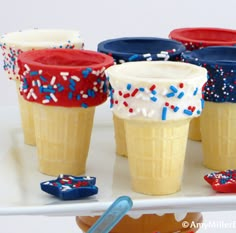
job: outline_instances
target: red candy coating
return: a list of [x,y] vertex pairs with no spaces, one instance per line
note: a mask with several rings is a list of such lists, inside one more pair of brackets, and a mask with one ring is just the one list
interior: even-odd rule
[[226,171],[215,172],[205,175],[204,178],[212,187],[212,189],[218,192],[225,193],[236,193],[236,170],[224,170]]
[[25,52],[19,55],[18,59],[19,73],[21,76],[21,93],[26,100],[43,104],[56,106],[79,107],[87,107],[96,106],[106,101],[108,94],[108,88],[109,84],[104,74],[105,69],[114,64],[113,58],[107,55],[93,51],[60,49],[46,49],[44,50],[34,50]]
[[192,50],[201,48],[209,46],[232,45],[236,44],[236,30],[227,29],[221,28],[199,27],[193,28],[180,28],[172,30],[169,35],[169,38],[182,42],[186,46],[188,50]]

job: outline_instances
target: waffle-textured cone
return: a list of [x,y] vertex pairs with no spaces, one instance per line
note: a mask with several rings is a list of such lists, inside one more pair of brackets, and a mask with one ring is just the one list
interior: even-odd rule
[[206,167],[214,170],[218,170],[235,169],[236,167],[236,104],[232,103],[218,103],[210,102],[206,101],[201,117],[201,132],[202,136],[203,156],[203,163]]
[[35,134],[34,124],[33,113],[33,103],[30,102],[25,100],[21,95],[19,92],[19,82],[20,81],[16,80],[16,85],[18,97],[19,109],[20,107],[21,122],[23,131],[24,139],[24,143],[30,145],[34,146],[36,145]]
[[[188,213],[185,218],[181,221],[176,221],[174,214],[166,214],[162,216],[159,216],[155,214],[145,214],[138,218],[132,218],[127,215],[123,217],[119,223],[109,232],[114,233],[152,233],[156,232],[163,233],[169,233],[173,232],[184,233],[196,232],[200,224],[203,220],[201,213]],[[99,217],[98,216],[94,217],[84,216],[77,216],[76,219],[77,224],[84,233],[87,232],[90,227],[96,222]],[[189,223],[189,226],[185,225]]]
[[35,130],[38,156],[39,160],[39,168],[41,172],[49,175],[56,176],[59,174],[63,174],[80,175],[84,173],[86,168],[86,163],[90,142],[91,133],[93,125],[94,112],[95,108],[94,107],[88,108],[82,108],[70,107],[72,108],[45,106],[40,104],[34,104],[34,110]]
[[116,151],[117,155],[126,156],[127,156],[127,148],[125,134],[124,119],[119,118],[119,117],[114,114],[113,115],[114,131],[115,135]]
[[200,123],[200,117],[195,117],[197,118],[193,118],[190,123],[189,130],[188,138],[195,141],[201,141]]
[[189,119],[185,120],[160,122],[152,122],[137,120],[125,120],[125,127],[129,165],[131,176],[132,187],[134,191],[151,195],[163,195],[177,192],[181,186],[182,177],[186,148],[189,125]]

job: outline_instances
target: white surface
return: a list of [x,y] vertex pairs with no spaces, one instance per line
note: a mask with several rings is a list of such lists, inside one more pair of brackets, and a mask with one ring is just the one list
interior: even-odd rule
[[19,215],[23,214],[44,215],[94,215],[103,213],[116,198],[121,195],[127,195],[131,197],[133,201],[133,207],[130,213],[136,214],[147,213],[184,212],[191,211],[232,210],[236,208],[236,195],[232,194],[220,194],[213,191],[209,185],[204,181],[203,176],[211,171],[201,166],[202,153],[201,148],[201,144],[197,142],[188,141],[182,190],[176,194],[164,196],[149,196],[136,193],[131,190],[130,178],[127,158],[115,155],[114,134],[112,125],[108,124],[101,125],[96,121],[93,129],[92,136],[88,158],[86,175],[97,177],[97,185],[99,188],[99,194],[86,199],[73,201],[61,201],[56,198],[41,191],[39,186],[40,182],[55,178],[38,173],[37,157],[36,148],[23,144],[23,135],[19,121],[18,109],[13,107],[2,107],[0,110],[1,119],[0,124],[1,133],[0,138],[0,176],[5,182],[1,189],[0,202],[0,215]]

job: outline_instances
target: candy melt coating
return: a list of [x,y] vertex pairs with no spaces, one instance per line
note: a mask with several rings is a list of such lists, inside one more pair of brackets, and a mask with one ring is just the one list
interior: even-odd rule
[[83,107],[85,108],[102,104],[107,98],[109,84],[104,74],[106,68],[113,64],[113,59],[109,56],[101,53],[90,51],[81,50],[55,49],[44,49],[46,50],[30,51],[24,52],[19,56],[18,63],[20,69],[19,73],[21,77],[21,86],[20,91],[24,98],[28,101],[55,106]]
[[208,71],[208,79],[205,85],[203,94],[206,101],[219,102],[229,102],[236,103],[236,48],[229,46],[215,46],[217,47],[211,46],[213,47],[203,48],[203,49],[190,52],[186,52],[182,54],[183,61],[194,64],[198,65],[207,69]]
[[76,48],[78,49],[82,49],[84,45],[83,40],[82,40],[78,31],[58,29],[32,29],[30,30],[26,30],[15,32],[8,33],[1,36],[0,41],[0,46],[2,51],[3,59],[3,68],[7,73],[10,79],[13,78],[19,79],[18,73],[17,60],[18,56],[23,52],[30,50],[36,50],[46,48],[59,48],[72,49]]
[[120,117],[126,119],[146,119],[158,121],[175,120],[196,117],[201,113],[203,106],[202,94],[201,90],[203,85],[207,79],[207,71],[203,68],[179,62],[161,61],[151,62],[131,62],[113,66],[107,69],[106,73],[114,90],[111,92],[111,100],[114,113]]
[[125,37],[121,38],[111,39],[103,41],[98,44],[98,51],[111,55],[114,59],[117,64],[120,64],[125,62],[138,61],[149,61],[166,60],[170,60],[175,61],[180,59],[180,55],[185,49],[184,45],[179,42],[173,40],[161,38],[151,37]]
[[169,35],[169,38],[176,40],[181,42],[186,46],[187,50],[193,50],[200,49],[204,47],[211,46],[236,45],[236,30],[220,28],[198,27],[192,28],[180,28],[172,30]]

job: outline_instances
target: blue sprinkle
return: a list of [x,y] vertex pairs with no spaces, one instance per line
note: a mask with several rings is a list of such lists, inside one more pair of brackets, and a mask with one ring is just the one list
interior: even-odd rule
[[78,99],[76,100],[80,100],[81,98],[82,97],[78,94],[76,98]]
[[170,98],[175,96],[175,93],[171,92],[173,93],[170,93],[166,94],[166,97]]
[[51,100],[51,96],[47,95],[44,97],[49,100]]
[[68,93],[68,98],[71,99],[72,99],[73,95],[73,93],[71,92]]
[[184,92],[180,92],[178,96],[176,97],[180,99],[184,96]]
[[205,104],[204,99],[201,99],[201,106],[203,110]]
[[156,96],[157,92],[156,90],[152,90],[151,92],[154,96],[155,94]]
[[111,100],[110,103],[110,108],[113,108],[113,104]]
[[169,89],[175,93],[179,92],[178,91],[178,89],[174,86],[172,85],[168,88],[171,88]]
[[158,101],[157,100],[157,98],[153,96],[154,97],[149,98],[154,102]]
[[95,97],[95,92],[91,89],[89,89],[88,92],[88,96],[93,97]]
[[136,54],[132,55],[132,56],[128,58],[128,61],[132,61],[136,60],[139,56],[138,54]]
[[108,89],[107,85],[105,83],[103,86],[103,92],[106,93]]
[[90,68],[86,68],[86,69],[82,71],[82,74],[84,78],[87,78],[88,76],[92,71],[92,69]]
[[193,94],[195,96],[197,94],[198,90],[198,88],[196,88]]
[[75,86],[76,84],[75,80],[71,79],[69,80],[71,81],[69,81],[72,86]]
[[52,85],[48,85],[49,90],[50,89],[53,89],[53,86]]
[[60,92],[64,90],[64,87],[60,85],[58,88],[59,93]]
[[179,107],[177,106],[172,110],[175,112],[177,112],[179,109]]
[[39,88],[40,93],[43,93],[44,91],[44,89],[41,85]]
[[139,88],[139,91],[144,92],[146,90],[143,88]]
[[81,106],[84,108],[88,108],[88,105],[86,103],[82,103]]
[[40,74],[40,79],[45,82],[47,82],[47,79],[45,78],[41,75]]
[[166,120],[167,111],[167,107],[163,107],[162,110],[162,120]]
[[132,86],[131,84],[127,84],[127,90],[130,90]]
[[38,71],[32,71],[31,73],[30,71],[30,76],[34,76],[38,75]]
[[187,109],[186,109],[182,112],[185,114],[190,116],[194,113],[193,112]]
[[75,87],[71,84],[70,83],[69,88],[73,91],[75,91]]
[[201,111],[199,110],[197,110],[197,114],[200,115],[201,113]]
[[43,92],[55,93],[55,90],[47,88],[43,88]]

